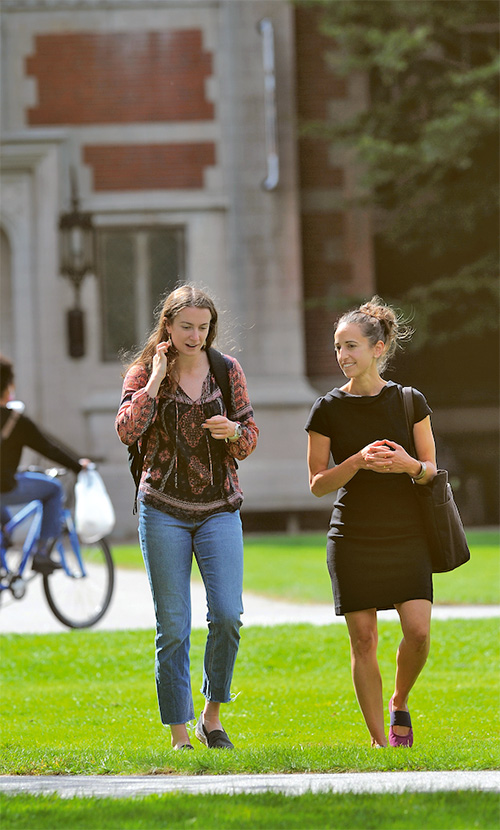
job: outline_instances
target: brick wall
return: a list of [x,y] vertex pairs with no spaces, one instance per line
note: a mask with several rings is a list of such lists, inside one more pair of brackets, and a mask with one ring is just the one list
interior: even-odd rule
[[[26,59],[26,72],[36,80],[37,104],[26,111],[29,126],[64,125],[75,128],[90,125],[123,125],[124,130],[128,124],[205,121],[214,119],[214,105],[206,96],[206,82],[212,73],[212,55],[203,51],[202,32],[198,28],[158,32],[120,32],[116,33],[74,32],[43,34],[35,37],[34,53]],[[94,190],[101,191],[204,188],[204,167],[215,164],[215,145],[211,142],[186,141],[182,143],[156,144],[148,143],[92,145],[87,143],[82,152],[84,162],[93,168]]]
[[204,166],[215,165],[215,147],[214,143],[188,143],[163,145],[87,146],[83,148],[84,162],[94,169],[94,191],[109,191],[147,189],[184,189],[195,188],[202,189],[204,185],[203,176]]
[[[329,299],[348,294],[351,275],[351,264],[345,259],[345,215],[342,209],[332,209],[332,203],[339,203],[344,183],[344,170],[332,157],[330,141],[319,138],[301,137],[299,141],[299,168],[300,180],[304,293],[305,305],[306,361],[308,375],[312,377],[331,376],[335,368],[335,361],[331,347],[333,325],[338,313],[328,308]],[[314,9],[296,8],[297,77],[297,103],[299,123],[328,120],[330,102],[347,98],[347,81],[335,75],[325,59],[326,53],[332,50],[332,40],[321,35],[318,30],[319,13]]]
[[38,90],[38,104],[27,111],[29,125],[129,123],[151,121],[184,121],[213,119],[214,113],[213,104],[205,98],[205,82],[212,72],[212,57],[202,50],[202,35],[199,29],[161,32],[80,33],[43,34],[35,37],[35,53],[26,60],[27,74],[36,78]]
[[299,171],[301,188],[342,188],[344,181],[344,172],[341,167],[332,165],[330,158],[330,145],[326,140],[302,137],[299,144],[300,151],[299,156]]

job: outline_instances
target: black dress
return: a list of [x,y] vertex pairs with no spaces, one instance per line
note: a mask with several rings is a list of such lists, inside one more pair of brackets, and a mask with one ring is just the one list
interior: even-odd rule
[[[349,482],[337,491],[328,535],[327,558],[335,601],[336,615],[369,608],[386,609],[410,599],[433,599],[432,572],[428,548],[411,479],[407,474],[382,474],[367,470],[359,470]],[[336,388],[315,402],[305,428],[330,438],[333,461],[338,464],[376,440],[387,439],[395,441],[410,452],[400,385],[389,381],[377,396],[354,396]],[[422,421],[431,411],[423,395],[414,390],[415,421]]]

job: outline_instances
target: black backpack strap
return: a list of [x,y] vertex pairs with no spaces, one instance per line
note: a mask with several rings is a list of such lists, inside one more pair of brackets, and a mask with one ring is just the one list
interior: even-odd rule
[[[133,515],[137,514],[137,509],[138,494],[140,482],[140,477],[138,478],[134,476],[135,489],[132,514]],[[133,453],[133,449],[129,446],[129,465],[132,470],[132,465],[134,456]],[[143,459],[144,456],[139,455],[138,444],[137,446],[137,451],[139,458]]]
[[[230,363],[223,354],[214,348],[210,347],[207,352],[211,369],[220,388],[229,420],[235,420],[235,415],[232,400],[231,389],[229,377],[229,373]],[[237,459],[233,459],[237,469],[238,467]]]
[[143,462],[146,454],[149,434],[149,427],[143,434],[140,439],[137,439],[133,444],[128,446],[129,467],[135,483],[135,491],[132,514],[135,515],[137,512],[137,504],[139,488],[142,475]]
[[410,450],[414,456],[416,453],[413,432],[413,428],[415,421],[414,414],[413,387],[402,387],[402,395],[409,441]]
[[229,377],[229,363],[223,354],[214,348],[210,347],[207,352],[208,357],[211,369],[214,375],[216,381],[221,390],[228,417],[232,420],[234,415]]

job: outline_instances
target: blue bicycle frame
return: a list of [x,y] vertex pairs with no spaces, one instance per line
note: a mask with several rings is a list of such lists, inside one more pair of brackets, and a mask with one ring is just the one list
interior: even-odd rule
[[[4,526],[4,532],[8,535],[25,521],[32,517],[30,526],[23,544],[21,561],[18,570],[18,575],[22,575],[28,561],[35,549],[36,543],[39,539],[43,513],[43,504],[38,500],[33,500],[19,510]],[[87,575],[80,551],[80,545],[71,514],[68,509],[64,509],[63,516],[73,551],[78,564],[79,572],[70,571],[67,561],[61,536],[59,536],[55,544],[55,549],[59,552],[61,564],[66,574],[70,577],[77,579],[83,578]],[[9,569],[7,561],[7,548],[4,543],[3,532],[0,547],[0,563],[3,570],[9,574]],[[7,590],[10,586],[0,581],[0,590]]]
[[76,531],[72,515],[68,509],[64,509],[63,512],[64,521],[70,540],[73,552],[76,558],[80,572],[78,573],[69,570],[64,551],[64,546],[60,535],[55,546],[59,553],[61,558],[61,562],[67,575],[73,578],[78,579],[85,578],[87,574],[80,550],[80,543]]

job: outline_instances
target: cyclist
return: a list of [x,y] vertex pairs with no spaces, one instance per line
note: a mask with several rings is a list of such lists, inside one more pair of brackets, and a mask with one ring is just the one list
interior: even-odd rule
[[0,354],[0,503],[2,528],[10,517],[9,506],[25,504],[34,499],[39,500],[43,506],[43,515],[39,543],[32,562],[32,570],[48,575],[61,566],[52,559],[50,555],[53,545],[61,530],[64,492],[60,482],[42,473],[29,471],[17,472],[23,449],[26,446],[57,464],[64,466],[76,473],[87,467],[91,460],[84,458],[78,458],[64,450],[43,432],[31,419],[8,407],[9,402],[15,399],[14,378],[14,370],[12,362]]

